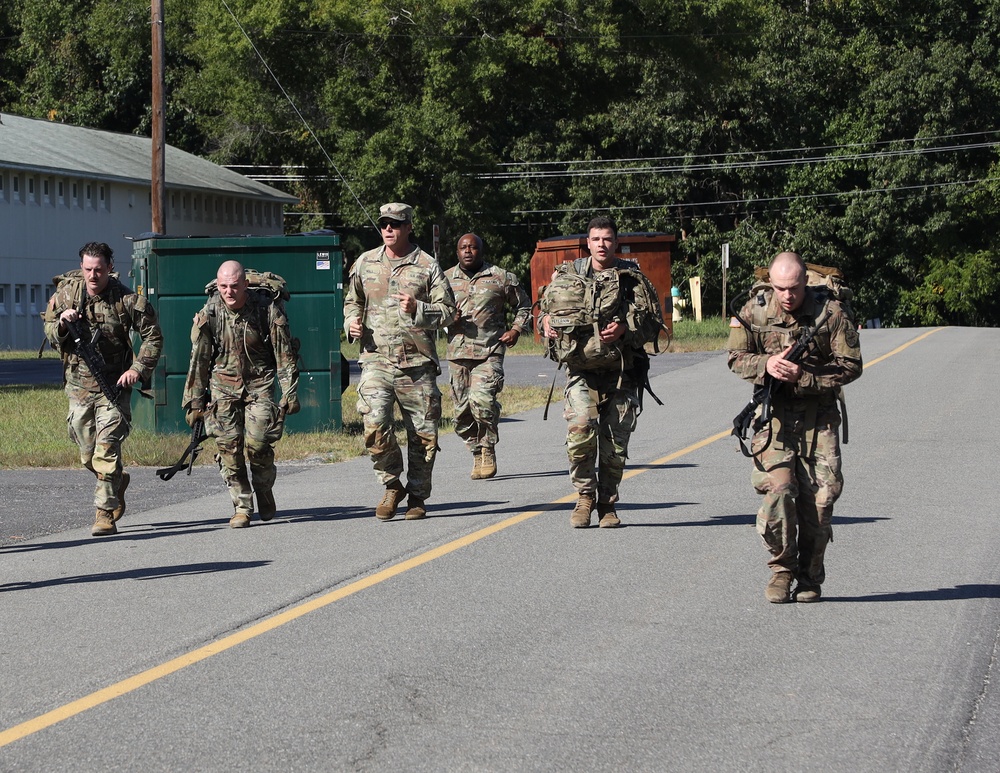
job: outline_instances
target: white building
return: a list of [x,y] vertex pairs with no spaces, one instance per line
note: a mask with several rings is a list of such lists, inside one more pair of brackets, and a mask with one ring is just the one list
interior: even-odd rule
[[[51,278],[79,266],[79,247],[90,241],[107,242],[115,252],[115,268],[124,284],[131,286],[131,239],[151,230],[151,139],[138,136],[108,132],[3,114],[0,125],[0,349],[38,349],[43,337],[40,314],[53,290]],[[296,198],[168,145],[165,152],[166,226],[168,236],[279,235],[283,233],[283,205],[298,202]]]

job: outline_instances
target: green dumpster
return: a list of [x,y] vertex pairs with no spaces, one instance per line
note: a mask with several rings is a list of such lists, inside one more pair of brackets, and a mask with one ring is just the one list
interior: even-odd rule
[[287,418],[286,428],[291,431],[320,431],[342,427],[340,338],[343,316],[343,257],[337,233],[318,235],[198,238],[154,238],[134,242],[132,259],[135,290],[146,295],[156,309],[164,337],[164,347],[152,384],[156,398],[151,401],[136,394],[133,399],[133,425],[159,433],[187,431],[181,403],[191,349],[190,333],[194,314],[205,304],[205,285],[214,278],[219,265],[226,260],[237,260],[246,268],[275,272],[284,278],[292,298],[286,302],[291,334],[301,340],[299,396],[302,411]]

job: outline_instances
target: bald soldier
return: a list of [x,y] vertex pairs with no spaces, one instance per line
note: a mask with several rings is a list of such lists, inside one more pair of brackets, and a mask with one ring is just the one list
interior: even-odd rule
[[[195,317],[191,335],[192,353],[182,402],[189,426],[204,417],[206,433],[215,439],[220,472],[228,488],[235,511],[230,521],[231,528],[249,527],[255,498],[261,521],[273,519],[277,509],[272,490],[275,481],[274,446],[283,433],[285,415],[298,413],[300,407],[297,395],[298,371],[287,319],[282,303],[264,292],[250,292],[244,267],[236,261],[226,261],[218,268],[215,290]],[[281,384],[281,404],[275,403],[275,380]]]
[[[514,275],[485,261],[483,240],[477,235],[469,232],[459,239],[457,247],[458,264],[445,274],[454,293],[458,312],[456,318],[447,327],[448,341],[447,354],[455,417],[455,430],[474,456],[471,479],[489,479],[497,474],[495,447],[499,440],[498,427],[501,409],[498,397],[504,386],[504,358],[507,348],[515,346],[522,332],[530,329],[531,301]],[[508,310],[513,318],[509,328],[507,322]]]
[[[745,324],[733,319],[728,345],[728,365],[734,373],[756,385],[764,383],[766,374],[779,383],[772,400],[773,420],[754,435],[751,448],[754,453],[751,480],[756,491],[764,497],[755,523],[771,558],[768,563],[772,573],[765,590],[765,599],[772,603],[819,602],[825,575],[825,552],[832,535],[832,510],[843,488],[839,431],[841,417],[837,402],[841,387],[857,379],[863,370],[858,334],[850,311],[824,289],[807,286],[807,266],[797,253],[783,252],[774,257],[769,268],[769,286],[762,293],[763,306],[755,293],[739,313]],[[820,327],[808,352],[798,363],[785,358],[804,328],[814,328],[819,320]],[[797,580],[794,595],[790,585]]]

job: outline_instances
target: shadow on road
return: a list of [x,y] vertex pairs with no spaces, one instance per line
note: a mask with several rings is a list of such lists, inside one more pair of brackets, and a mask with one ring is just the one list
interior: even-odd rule
[[943,588],[930,590],[902,591],[850,597],[846,596],[823,596],[823,602],[889,602],[914,601],[952,601],[959,600],[1000,598],[1000,585],[994,584],[969,584],[955,586],[951,588]]
[[106,582],[120,580],[140,580],[161,579],[189,575],[205,574],[263,567],[271,563],[270,561],[252,561],[248,562],[222,562],[191,564],[148,568],[117,572],[105,572],[93,574],[54,578],[50,580],[31,582],[19,582],[0,584],[0,592],[8,592],[82,583]]

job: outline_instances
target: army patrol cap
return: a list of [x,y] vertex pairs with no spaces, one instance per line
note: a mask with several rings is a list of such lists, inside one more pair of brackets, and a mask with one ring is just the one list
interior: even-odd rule
[[406,223],[411,222],[413,210],[408,204],[398,203],[389,203],[384,205],[380,208],[379,219],[390,219]]

